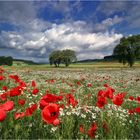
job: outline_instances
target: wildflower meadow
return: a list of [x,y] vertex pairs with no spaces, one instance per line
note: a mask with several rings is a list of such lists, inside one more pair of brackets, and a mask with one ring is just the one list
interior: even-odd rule
[[0,70],[0,139],[139,139],[140,137],[140,69],[121,69],[114,70],[110,69],[106,70],[90,69],[57,69],[36,70],[38,71],[30,70],[23,70],[5,69],[1,67]]

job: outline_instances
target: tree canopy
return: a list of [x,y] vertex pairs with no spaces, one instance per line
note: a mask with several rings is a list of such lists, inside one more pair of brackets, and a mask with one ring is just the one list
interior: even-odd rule
[[124,64],[124,66],[127,62],[131,68],[134,64],[136,59],[140,57],[140,35],[132,35],[134,36],[130,36],[126,38],[124,37],[121,39],[119,44],[114,48],[113,55],[116,55],[118,60],[119,60],[119,62]]
[[65,65],[66,67],[70,65],[71,63],[76,61],[77,60],[76,56],[75,51],[67,49],[65,50],[61,50],[63,51],[58,50],[51,52],[50,56],[49,54],[49,59],[50,65],[54,65],[53,64],[57,67],[59,67],[60,63],[66,64]]
[[7,56],[1,56],[0,59],[0,65],[5,65],[12,66],[13,62],[13,58],[11,56],[5,57]]

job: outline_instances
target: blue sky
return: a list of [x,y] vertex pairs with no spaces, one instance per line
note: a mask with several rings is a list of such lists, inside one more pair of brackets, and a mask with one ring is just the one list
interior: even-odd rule
[[38,62],[43,62],[48,61],[48,56],[52,50],[72,49],[76,51],[77,56],[79,60],[93,58],[100,59],[107,55],[111,55],[114,48],[119,42],[122,37],[140,33],[140,11],[139,13],[140,5],[140,1],[0,1],[0,55],[11,56],[15,58],[26,59],[32,60]]

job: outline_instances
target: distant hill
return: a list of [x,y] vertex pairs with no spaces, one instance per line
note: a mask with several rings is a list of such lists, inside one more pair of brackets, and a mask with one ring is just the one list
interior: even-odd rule
[[96,62],[100,62],[104,60],[102,59],[86,59],[84,60],[80,60],[76,62],[79,63],[83,63]]
[[106,61],[117,61],[118,59],[117,60],[118,56],[116,55],[108,55],[110,56],[105,56],[103,60]]
[[83,63],[94,62],[104,62],[109,61],[107,62],[117,61],[117,56],[113,55],[108,55],[110,56],[106,56],[102,59],[88,59],[76,61],[79,63]]

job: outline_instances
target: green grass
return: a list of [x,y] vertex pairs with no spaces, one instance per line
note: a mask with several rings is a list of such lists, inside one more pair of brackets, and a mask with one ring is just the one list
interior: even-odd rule
[[[69,66],[70,67],[65,67],[65,65],[63,64],[61,64],[59,68],[54,67],[54,65],[52,66],[48,65],[50,64],[34,65],[29,65],[23,62],[18,62],[18,66],[16,61],[15,63],[14,61],[14,65],[12,67],[15,69],[20,69],[35,70],[39,70],[54,69],[61,69],[63,70],[65,68],[65,70],[72,69],[70,70],[75,69],[80,69],[78,68],[83,69],[111,69],[109,68],[114,69],[119,69],[123,68],[125,69],[129,69],[128,65],[123,65],[117,62],[98,62],[82,63],[74,63]],[[140,68],[140,62],[136,62],[134,66],[132,67],[135,68]],[[5,66],[5,68],[9,69],[9,67]]]

